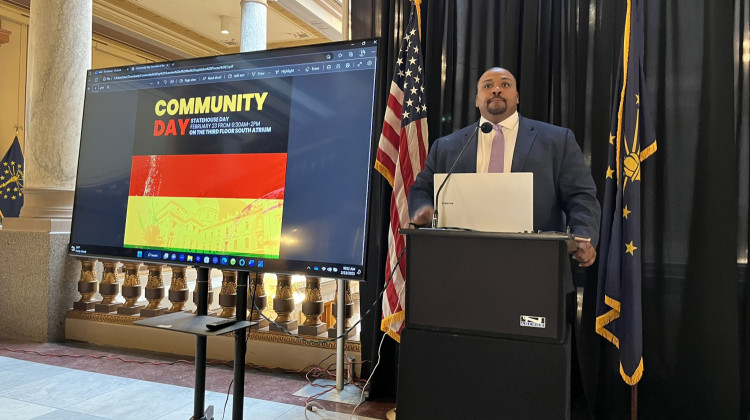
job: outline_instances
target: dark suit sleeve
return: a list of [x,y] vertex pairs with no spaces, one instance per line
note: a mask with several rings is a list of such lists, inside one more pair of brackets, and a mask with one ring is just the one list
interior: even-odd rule
[[596,247],[599,237],[600,219],[601,211],[599,203],[596,197],[596,187],[586,162],[571,130],[567,130],[563,152],[563,158],[558,180],[558,192],[561,205],[567,217],[567,224],[575,236],[591,238],[592,245]]
[[[436,139],[430,148],[424,168],[417,176],[414,183],[409,192],[408,199],[409,216],[413,219],[415,211],[426,205],[433,206],[434,186],[434,173],[447,173],[451,167],[455,164],[454,172],[475,172],[476,164],[476,142],[466,144],[473,140],[472,136],[478,125],[472,124],[461,129],[449,135]],[[457,161],[464,146],[468,146],[460,161]]]
[[418,174],[409,192],[408,201],[408,206],[410,219],[413,219],[415,211],[426,205],[433,206],[434,184],[434,176],[437,166],[437,158],[440,141],[436,141],[430,149],[426,160],[424,169]]

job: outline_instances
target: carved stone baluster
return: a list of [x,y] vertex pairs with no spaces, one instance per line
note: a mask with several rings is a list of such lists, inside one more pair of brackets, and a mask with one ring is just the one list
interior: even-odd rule
[[114,312],[122,304],[116,301],[117,296],[119,293],[119,285],[116,272],[117,261],[106,260],[102,262],[103,264],[103,273],[101,282],[99,287],[103,300],[95,305],[95,312],[108,313]]
[[168,297],[172,305],[168,311],[171,312],[179,312],[184,310],[184,307],[188,299],[189,293],[186,276],[186,267],[178,266],[171,266],[172,276],[169,290]]
[[[345,317],[344,322],[344,331],[351,327],[351,319],[353,315],[353,301],[350,288],[350,282],[345,280],[345,302],[344,313]],[[338,313],[338,306],[335,300],[332,307],[332,314],[334,319],[338,322],[340,321],[336,317]],[[331,338],[337,337],[337,328],[333,327],[328,329],[328,337]],[[347,338],[353,337],[356,334],[355,329],[353,329],[347,334]],[[338,296],[338,281],[337,286],[336,296]]]
[[[291,282],[291,276],[286,274],[277,274],[277,280],[276,295],[273,301],[273,308],[277,315],[275,322],[283,327],[288,331],[292,332],[298,329],[298,320],[291,320],[291,315],[295,307]],[[283,331],[274,324],[270,324],[270,331]]]
[[147,283],[145,290],[145,297],[149,303],[145,308],[140,311],[140,316],[145,317],[153,317],[162,315],[166,312],[166,308],[159,306],[165,295],[165,290],[162,273],[163,269],[163,265],[157,264],[147,264],[149,272]]
[[234,317],[236,309],[237,293],[237,273],[234,271],[222,270],[223,277],[221,290],[219,294],[219,304],[223,310],[218,316],[228,318]]
[[139,273],[139,269],[140,263],[125,263],[125,276],[122,287],[122,294],[125,300],[125,303],[117,308],[117,313],[124,315],[135,315],[139,314],[143,305],[138,305],[137,302],[141,294],[141,285]]
[[[250,320],[258,323],[257,325],[253,325],[250,329],[266,329],[269,325],[269,321],[262,317],[260,313],[267,307],[267,296],[265,291],[263,273],[251,272],[250,275],[250,282],[251,286],[247,292],[252,292],[254,302],[257,309],[252,307],[252,301],[248,306],[251,310],[252,315]],[[247,299],[251,299],[249,295]]]
[[[207,300],[207,315],[216,316],[216,312],[211,310],[211,306],[213,302],[214,293],[212,283],[212,279],[210,275],[210,268],[209,271],[209,276],[207,286],[208,299]],[[197,312],[198,298],[197,291],[197,287],[193,291],[192,297],[192,301],[195,305],[197,309],[192,312]]]
[[320,286],[320,277],[309,277],[306,279],[305,298],[302,304],[302,311],[305,316],[305,320],[303,325],[299,326],[299,334],[313,336],[317,336],[326,332],[326,324],[321,322],[321,316],[324,310],[324,300],[323,302]]
[[94,296],[97,290],[97,275],[95,269],[96,259],[84,258],[86,259],[80,259],[81,263],[81,275],[77,285],[77,289],[81,295],[80,301],[74,302],[73,307],[76,310],[87,311],[95,308],[95,302]]

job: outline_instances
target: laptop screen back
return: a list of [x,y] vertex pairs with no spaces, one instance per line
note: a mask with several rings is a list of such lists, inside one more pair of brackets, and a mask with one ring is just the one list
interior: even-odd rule
[[[533,173],[522,173],[453,173],[440,193],[438,208],[438,227],[459,228],[490,232],[531,232],[533,228]],[[443,181],[447,174],[434,174],[434,183],[436,189]]]

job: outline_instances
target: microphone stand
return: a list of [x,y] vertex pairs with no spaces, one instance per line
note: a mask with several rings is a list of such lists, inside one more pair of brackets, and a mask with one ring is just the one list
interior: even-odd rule
[[435,200],[431,228],[438,228],[438,218],[439,196],[441,191],[453,172],[458,162],[464,153],[472,139],[477,133],[480,127],[481,127],[483,133],[487,133],[491,132],[493,128],[491,123],[485,122],[484,124],[478,125],[469,137],[469,140],[464,145],[458,156],[452,165],[443,181],[439,187],[435,197]]

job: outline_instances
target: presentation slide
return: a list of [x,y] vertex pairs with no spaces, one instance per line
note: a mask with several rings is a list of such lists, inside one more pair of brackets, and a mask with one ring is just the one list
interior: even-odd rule
[[[138,107],[125,226],[124,247],[192,253],[224,253],[236,256],[279,258],[286,174],[291,77],[258,81],[246,81],[164,89],[139,90]],[[196,171],[196,168],[206,168],[208,172]]]

